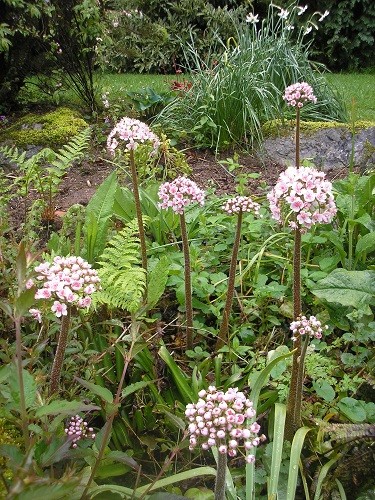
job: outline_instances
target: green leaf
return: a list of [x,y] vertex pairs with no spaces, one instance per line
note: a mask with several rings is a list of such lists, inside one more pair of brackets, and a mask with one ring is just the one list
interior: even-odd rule
[[289,469],[287,489],[287,496],[286,500],[294,500],[295,496],[298,474],[298,469],[299,463],[301,459],[301,454],[305,438],[307,434],[311,429],[307,427],[302,427],[297,430],[293,439],[291,450]]
[[168,257],[164,256],[157,262],[157,264],[150,273],[148,278],[147,297],[147,309],[149,310],[153,308],[157,303],[162,295],[164,293],[169,273],[169,261]]
[[102,399],[108,403],[112,403],[113,401],[113,396],[111,392],[107,389],[98,385],[86,381],[78,377],[74,378],[83,386],[88,389],[94,394],[98,396]]
[[281,466],[284,440],[284,431],[286,415],[286,407],[284,404],[276,403],[275,406],[274,427],[273,440],[272,456],[268,492],[268,498],[277,498],[279,475]]
[[[33,376],[26,370],[23,368],[22,373],[26,409],[32,407],[36,399],[36,383]],[[20,400],[20,389],[18,376],[18,372],[15,366],[11,370],[9,380],[7,380],[11,393],[12,398],[15,403],[19,404]]]
[[322,398],[327,402],[330,402],[334,400],[335,396],[335,392],[332,386],[325,380],[318,380],[313,383],[313,387],[318,396]]
[[94,410],[99,410],[100,407],[93,405],[88,405],[78,401],[57,400],[52,402],[49,404],[41,407],[36,410],[35,415],[36,417],[40,417],[48,415],[56,415],[61,414],[70,415],[75,414],[79,412],[86,412]]
[[366,412],[363,406],[360,401],[355,400],[354,398],[348,397],[343,397],[337,405],[341,413],[345,415],[348,419],[355,423],[365,422],[366,418]]
[[319,298],[331,302],[340,304],[344,306],[351,306],[360,309],[375,303],[375,297],[374,293],[375,287],[375,271],[365,270],[367,271],[349,271],[345,269],[336,269],[329,275],[320,281],[312,288],[312,292]]
[[371,252],[375,250],[375,232],[372,232],[365,235],[359,239],[356,246],[356,251],[355,249],[356,254],[367,253]]
[[125,398],[131,394],[138,391],[143,388],[146,387],[155,382],[154,380],[149,380],[151,381],[140,381],[129,385],[123,389],[122,393],[122,397]]
[[61,439],[53,439],[51,443],[49,443],[47,447],[45,452],[41,456],[39,462],[42,467],[47,467],[55,463],[60,461],[65,458],[68,454],[71,446],[71,441],[65,437]]
[[170,354],[164,345],[159,349],[159,355],[167,365],[175,382],[185,404],[190,403],[194,400],[194,396],[192,392],[187,378],[185,374],[179,366],[175,362]]
[[15,316],[19,318],[23,316],[30,308],[35,302],[35,289],[31,288],[32,289],[27,289],[23,291],[22,292],[17,299],[15,303]]
[[[206,476],[216,476],[216,470],[211,467],[199,467],[201,468],[196,468],[164,478],[153,483],[149,491],[151,491],[171,485],[177,483],[181,481],[187,481],[193,479],[197,477]],[[136,489],[136,493],[143,493],[149,489],[150,485],[146,485]]]

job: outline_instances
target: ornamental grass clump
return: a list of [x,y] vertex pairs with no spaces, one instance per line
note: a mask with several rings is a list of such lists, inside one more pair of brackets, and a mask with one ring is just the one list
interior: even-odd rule
[[158,194],[160,200],[159,207],[163,209],[171,208],[175,213],[179,214],[182,242],[184,258],[185,292],[186,324],[186,335],[187,349],[190,350],[193,348],[193,319],[192,296],[191,273],[190,257],[189,246],[186,223],[184,209],[192,203],[198,203],[202,206],[204,205],[205,193],[199,188],[195,182],[182,175],[173,181],[162,184],[159,189]]
[[220,327],[216,345],[216,349],[220,349],[224,344],[229,342],[229,319],[233,301],[237,260],[240,242],[242,221],[244,212],[252,212],[256,215],[259,215],[260,205],[247,196],[237,196],[227,200],[222,209],[230,215],[237,215],[237,220],[235,236],[231,259],[229,274],[226,300],[224,308],[222,321]]
[[141,144],[151,143],[153,149],[151,154],[155,154],[159,147],[160,141],[157,135],[144,123],[136,119],[124,117],[117,123],[108,136],[107,141],[107,147],[109,152],[113,155],[118,151],[129,153],[133,192],[138,225],[141,248],[142,266],[147,271],[147,254],[145,234],[143,222],[138,184],[138,177],[135,163],[134,150]]
[[187,404],[185,414],[189,423],[188,427],[190,434],[189,449],[193,450],[199,445],[204,451],[216,446],[218,451],[217,472],[215,487],[215,500],[225,499],[225,481],[227,462],[227,456],[235,458],[240,451],[248,464],[255,461],[255,455],[250,452],[266,438],[258,435],[261,427],[254,419],[256,413],[253,407],[253,402],[247,398],[244,393],[235,388],[230,388],[225,392],[217,390],[215,386],[210,386],[207,391],[202,389],[198,394],[199,398],[197,403]]
[[[96,270],[92,269],[90,264],[80,257],[72,256],[65,257],[57,256],[51,262],[43,262],[34,269],[38,274],[35,281],[41,283],[35,294],[35,299],[43,301],[44,308],[49,307],[56,317],[61,319],[61,327],[58,342],[51,373],[50,394],[55,393],[58,388],[64,356],[66,349],[72,311],[79,309],[87,309],[91,304],[91,295],[100,288],[100,279],[97,274]],[[43,310],[32,307],[29,311],[35,319],[41,323]],[[25,287],[30,288],[38,285],[33,280],[29,280]]]

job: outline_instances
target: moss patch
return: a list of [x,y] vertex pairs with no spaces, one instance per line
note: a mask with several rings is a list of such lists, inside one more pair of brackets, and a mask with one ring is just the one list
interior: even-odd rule
[[0,131],[0,142],[9,142],[19,147],[25,147],[28,145],[36,145],[53,147],[54,146],[61,146],[65,144],[82,129],[88,126],[87,122],[81,118],[79,114],[71,109],[62,107],[54,111],[44,114],[29,114],[17,120],[14,124]]
[[[290,134],[295,128],[295,120],[283,120],[277,119],[275,120],[271,120],[265,123],[262,128],[264,136],[266,137],[285,136]],[[335,128],[340,128],[348,130],[352,130],[352,124],[348,123],[334,122],[322,122],[300,121],[300,132],[306,134],[313,134],[321,130]],[[356,121],[354,125],[355,131],[356,132],[366,128],[375,127],[375,122],[367,121]]]

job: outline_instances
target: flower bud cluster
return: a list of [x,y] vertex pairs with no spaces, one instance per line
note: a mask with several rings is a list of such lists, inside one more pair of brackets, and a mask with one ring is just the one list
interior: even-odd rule
[[[36,291],[34,299],[54,300],[50,310],[58,317],[67,315],[67,309],[68,305],[73,305],[79,308],[88,308],[91,304],[91,295],[100,288],[100,279],[97,274],[96,270],[92,269],[90,264],[80,257],[72,256],[66,257],[56,256],[52,263],[48,262],[43,262],[34,269],[39,274],[35,280],[43,282],[43,286]],[[30,309],[30,312],[37,321],[41,321],[41,312],[37,309]],[[25,286],[30,289],[35,283],[30,279]]]
[[287,87],[284,94],[283,98],[288,106],[302,108],[304,104],[309,101],[313,102],[314,104],[318,101],[314,94],[311,86],[305,82],[296,83]]
[[75,448],[77,447],[77,443],[80,439],[84,438],[88,438],[95,439],[95,435],[93,427],[88,427],[88,423],[85,421],[78,414],[70,418],[67,428],[65,428],[65,432],[68,437],[72,438],[72,447]]
[[227,200],[225,204],[221,208],[229,214],[235,214],[241,212],[249,212],[253,211],[257,216],[259,213],[260,205],[252,200],[250,197],[244,196],[237,196]]
[[285,220],[287,215],[292,211],[293,219],[288,224],[294,229],[308,228],[317,223],[330,223],[337,211],[332,192],[332,184],[325,179],[325,173],[309,167],[290,167],[281,173],[275,187],[268,193],[267,197],[270,203],[270,208],[274,219],[280,221]]
[[296,321],[291,322],[290,329],[293,334],[292,340],[296,341],[298,335],[307,336],[311,338],[321,339],[323,331],[323,329],[327,330],[329,326],[325,325],[323,328],[320,321],[314,316],[310,316],[309,320],[304,316],[299,316]]
[[138,146],[140,144],[151,142],[153,146],[154,152],[156,152],[160,144],[160,140],[156,134],[152,132],[148,125],[138,120],[127,117],[124,117],[117,123],[108,136],[107,141],[107,147],[111,154],[114,154],[117,147],[121,144],[123,144],[127,150],[135,150]]
[[171,208],[175,213],[182,214],[184,210],[184,207],[193,202],[197,202],[201,205],[204,205],[205,192],[199,188],[195,182],[184,176],[180,176],[171,182],[166,182],[161,185],[159,189],[158,194],[160,200],[159,207],[164,209]]
[[259,423],[255,422],[248,424],[246,419],[253,419],[255,412],[252,401],[236,388],[229,388],[225,393],[217,390],[215,386],[210,386],[207,391],[203,390],[198,393],[199,399],[196,404],[187,404],[185,414],[189,421],[190,443],[189,449],[193,450],[200,442],[202,449],[207,450],[216,445],[220,454],[227,454],[231,457],[235,457],[240,446],[244,447],[247,462],[251,464],[256,458],[249,452],[263,440],[264,436],[258,436],[260,429]]

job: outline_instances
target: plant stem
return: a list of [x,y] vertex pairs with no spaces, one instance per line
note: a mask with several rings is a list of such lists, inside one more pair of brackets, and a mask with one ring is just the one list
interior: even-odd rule
[[132,352],[138,336],[138,325],[133,316],[131,325],[132,341],[129,350],[126,356],[124,356],[124,365],[121,377],[119,382],[114,400],[112,404],[113,408],[108,416],[104,429],[101,445],[89,478],[80,500],[84,500],[87,498],[87,494],[102,459],[109,440],[112,429],[114,419],[117,414],[126,373],[130,362],[132,358]]
[[296,127],[295,136],[296,150],[296,154],[295,158],[296,168],[300,168],[300,108],[296,107]]
[[[303,387],[305,367],[305,360],[307,348],[310,340],[307,334],[302,345],[300,358],[299,358],[297,379],[296,388],[296,398],[294,408],[294,421],[296,429],[301,427],[301,412],[303,391]],[[300,343],[302,343],[301,338],[300,339]]]
[[26,449],[28,449],[30,442],[30,438],[28,430],[28,421],[27,417],[25,396],[23,376],[22,357],[22,348],[21,325],[21,318],[17,317],[14,319],[16,334],[16,356],[18,376],[19,387],[20,395],[20,405],[21,421],[23,437]]
[[187,349],[189,350],[193,348],[193,319],[192,296],[191,273],[191,269],[189,247],[186,224],[184,213],[180,214],[180,222],[182,242],[184,258],[185,293],[186,324],[186,339]]
[[[302,388],[298,388],[298,381],[301,357],[301,340],[300,335],[298,335],[294,344],[295,351],[293,355],[292,368],[292,373],[289,393],[287,405],[287,418],[285,432],[286,438],[290,441],[292,441],[293,436],[298,427],[301,416],[296,414],[296,403],[302,396]],[[296,320],[301,314],[301,233],[299,228],[296,228],[294,235],[294,248],[293,271],[293,319]]]
[[244,214],[240,211],[237,217],[237,223],[234,244],[233,246],[229,273],[227,295],[218,337],[216,345],[216,350],[220,349],[225,343],[229,343],[229,319],[231,311],[234,293],[235,284],[235,280],[237,261],[238,254],[240,242],[242,219]]
[[218,452],[217,463],[217,472],[215,484],[215,500],[225,500],[225,482],[226,478],[227,456],[226,452],[223,454]]
[[141,249],[142,266],[147,272],[147,257],[146,244],[145,233],[143,223],[141,206],[139,193],[138,182],[138,178],[135,163],[134,154],[134,150],[130,149],[130,161],[132,182],[133,186],[133,190],[135,205],[138,226]]
[[58,390],[61,373],[67,342],[70,324],[71,312],[71,308],[68,304],[67,309],[67,315],[62,316],[61,323],[61,327],[57,347],[53,364],[52,369],[50,382],[49,395],[53,394]]

